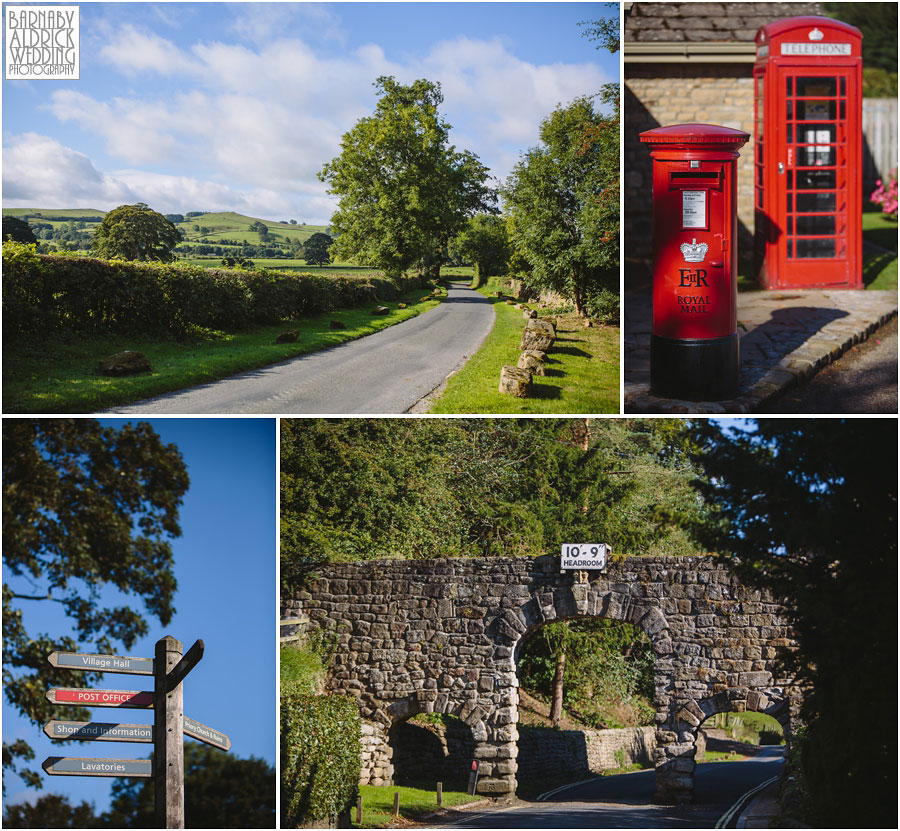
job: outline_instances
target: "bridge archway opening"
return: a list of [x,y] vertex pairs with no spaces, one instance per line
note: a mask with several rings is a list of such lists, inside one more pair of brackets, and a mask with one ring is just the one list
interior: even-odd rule
[[471,726],[455,716],[442,713],[421,713],[397,722],[389,729],[387,738],[391,751],[394,785],[416,787],[433,791],[436,782],[441,781],[445,790],[465,790],[476,745]]
[[[549,783],[560,784],[614,768],[653,767],[655,659],[651,638],[640,626],[623,620],[583,615],[558,618],[531,626],[517,643],[513,655],[518,683],[517,722],[517,793],[530,796],[545,791]],[[559,709],[558,727],[552,726]]]

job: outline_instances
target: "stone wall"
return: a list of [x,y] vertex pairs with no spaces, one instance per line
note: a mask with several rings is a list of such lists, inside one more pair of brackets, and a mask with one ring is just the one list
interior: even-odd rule
[[706,557],[638,557],[612,563],[606,572],[560,573],[558,556],[534,558],[387,560],[331,565],[305,589],[283,598],[282,619],[295,620],[307,614],[311,625],[335,632],[339,645],[327,678],[330,691],[356,698],[363,721],[373,726],[370,736],[388,746],[389,729],[420,711],[454,715],[470,727],[481,772],[478,792],[494,795],[511,794],[516,786],[518,732],[516,654],[524,635],[548,621],[590,616],[625,621],[640,627],[649,637],[654,653],[657,801],[689,801],[692,797],[696,729],[705,718],[717,712],[755,710],[775,716],[789,736],[799,697],[774,672],[778,651],[794,645],[780,606],[772,597],[740,584],[718,559]]
[[519,731],[517,765],[517,777],[520,782],[545,780],[549,775],[567,774],[574,777],[616,768],[620,765],[615,753],[620,750],[624,766],[637,763],[649,766],[654,763],[655,743],[655,728],[651,727],[578,731],[521,727]]

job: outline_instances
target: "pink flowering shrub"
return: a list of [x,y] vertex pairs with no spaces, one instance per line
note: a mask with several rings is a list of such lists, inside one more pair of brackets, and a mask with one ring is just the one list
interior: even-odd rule
[[887,182],[883,183],[880,179],[876,181],[877,187],[870,197],[872,203],[881,205],[883,213],[896,220],[898,216],[898,190],[897,169],[895,168],[891,173]]

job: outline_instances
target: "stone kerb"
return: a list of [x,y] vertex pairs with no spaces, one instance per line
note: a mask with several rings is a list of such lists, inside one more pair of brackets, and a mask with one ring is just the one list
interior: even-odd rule
[[516,789],[518,683],[515,658],[526,634],[548,621],[590,616],[621,620],[638,626],[649,636],[656,657],[655,677],[657,801],[691,801],[696,731],[704,719],[715,712],[750,709],[771,713],[789,727],[797,708],[784,682],[773,677],[773,660],[780,648],[792,645],[780,607],[771,599],[740,585],[718,560],[706,557],[645,557],[612,563],[606,572],[560,573],[558,557],[498,559],[388,560],[333,565],[307,589],[285,600],[282,617],[289,620],[306,613],[312,625],[335,633],[339,644],[327,680],[331,691],[356,697],[364,723],[364,779],[389,781],[392,774],[388,732],[391,726],[422,711],[455,715],[470,727],[480,768],[479,793],[507,795]]

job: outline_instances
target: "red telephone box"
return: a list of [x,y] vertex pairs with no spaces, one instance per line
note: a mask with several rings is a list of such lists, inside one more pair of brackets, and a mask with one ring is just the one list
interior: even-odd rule
[[757,57],[753,72],[755,93],[755,263],[757,279],[765,288],[862,287],[862,231],[861,32],[854,27],[828,18],[810,16],[780,20],[761,27],[756,35]]
[[739,148],[751,137],[746,132],[708,124],[683,124],[653,129],[640,134],[640,141],[650,145],[652,168],[653,232],[653,266],[651,355],[651,393],[664,397],[714,401],[734,397],[738,387],[739,357],[736,311],[737,248],[736,163]]

